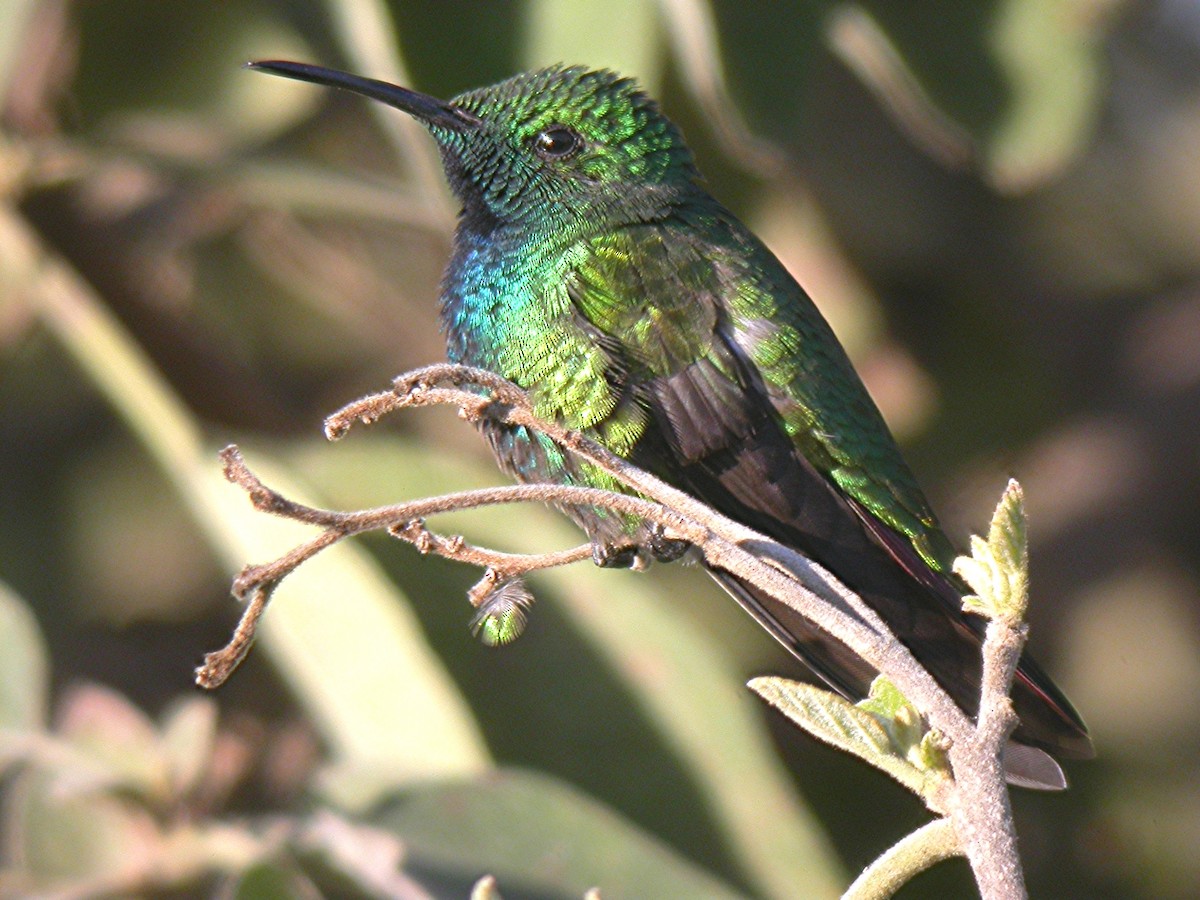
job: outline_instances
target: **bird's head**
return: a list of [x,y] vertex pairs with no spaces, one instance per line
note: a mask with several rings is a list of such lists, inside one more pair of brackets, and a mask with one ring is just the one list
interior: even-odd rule
[[608,71],[558,67],[522,74],[488,87],[468,91],[447,102],[405,88],[325,68],[296,63],[268,61],[249,64],[253,69],[350,90],[400,109],[423,123],[439,145],[449,182],[468,215],[483,214],[501,222],[550,229],[625,223],[656,217],[694,187],[698,174],[680,131],[632,81]]

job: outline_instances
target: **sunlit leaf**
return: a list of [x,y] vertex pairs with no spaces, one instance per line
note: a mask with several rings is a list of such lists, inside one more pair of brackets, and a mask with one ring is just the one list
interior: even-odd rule
[[1028,601],[1028,544],[1022,491],[1015,479],[1010,481],[993,516],[986,541],[976,536],[971,537],[971,557],[961,556],[955,560],[954,571],[965,580],[975,593],[964,597],[964,608],[981,615],[1018,624],[1024,619]]
[[875,716],[851,703],[841,696],[822,688],[774,677],[759,677],[748,682],[751,688],[811,735],[831,745],[854,755],[883,771],[920,796],[925,786],[925,777],[919,769],[898,753],[888,732]]
[[868,697],[855,705],[874,716],[889,734],[893,747],[907,755],[907,749],[919,744],[925,733],[924,724],[919,712],[885,676],[877,676],[871,684]]
[[46,703],[48,667],[45,645],[36,620],[26,604],[2,582],[0,582],[0,729],[33,729],[44,725],[47,714]]

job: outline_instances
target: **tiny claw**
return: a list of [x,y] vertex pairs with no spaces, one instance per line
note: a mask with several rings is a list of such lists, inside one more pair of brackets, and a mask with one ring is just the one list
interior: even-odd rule
[[592,547],[592,558],[595,565],[602,568],[639,568],[640,549],[635,545],[624,544],[620,545],[614,544],[594,543]]
[[668,537],[661,527],[656,525],[651,530],[648,545],[649,552],[657,562],[668,563],[676,561],[686,554],[691,547],[691,543],[683,539]]

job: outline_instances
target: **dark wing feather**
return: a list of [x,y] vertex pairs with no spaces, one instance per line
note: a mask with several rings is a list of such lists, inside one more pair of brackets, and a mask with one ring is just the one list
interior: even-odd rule
[[[612,388],[648,414],[648,424],[628,455],[634,463],[682,487],[717,510],[793,548],[831,570],[872,607],[967,713],[977,710],[981,662],[979,624],[961,611],[960,585],[939,564],[947,543],[885,429],[864,439],[873,456],[886,456],[883,478],[852,481],[863,489],[848,492],[842,482],[854,474],[823,446],[844,454],[853,443],[848,435],[797,433],[796,398],[785,396],[755,359],[756,338],[748,337],[745,313],[732,313],[733,297],[750,293],[720,261],[729,251],[674,232],[664,241],[663,225],[646,225],[603,239],[603,250],[573,274],[568,290],[579,315],[602,334],[622,383]],[[781,604],[723,571],[711,574],[778,640],[834,687],[850,697],[863,696],[874,673],[855,655]],[[1039,668],[1026,657],[1012,696],[1021,722],[1014,738],[1023,743],[1072,756],[1091,756],[1091,746],[1079,716]],[[842,370],[840,349],[820,348],[832,362],[810,374],[815,379],[838,376],[825,405],[849,396],[854,404],[870,402],[855,375]],[[901,485],[895,515],[877,515],[879,503],[887,500],[889,485]],[[772,256],[761,264],[768,278],[788,278]],[[875,428],[878,412],[872,404],[864,427]],[[906,534],[895,523],[917,521],[924,523]],[[836,416],[819,420],[827,428],[848,420]],[[804,385],[809,393],[823,389],[820,383]]]

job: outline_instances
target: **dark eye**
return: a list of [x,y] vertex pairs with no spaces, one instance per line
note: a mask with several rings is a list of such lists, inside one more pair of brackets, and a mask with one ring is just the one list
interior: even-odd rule
[[576,132],[565,126],[555,125],[549,127],[537,134],[534,140],[534,149],[538,156],[546,160],[559,160],[567,158],[579,150],[582,145],[582,139]]

